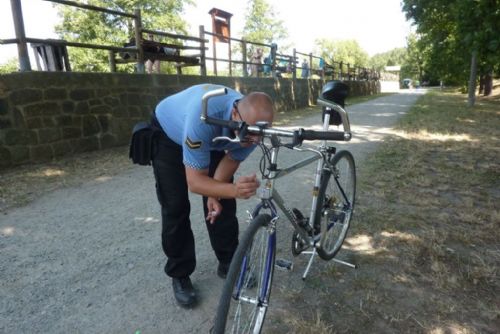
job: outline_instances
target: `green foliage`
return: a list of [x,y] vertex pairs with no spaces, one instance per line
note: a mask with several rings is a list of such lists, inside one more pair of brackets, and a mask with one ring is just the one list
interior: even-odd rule
[[[61,39],[77,42],[121,47],[134,36],[134,22],[131,18],[63,5],[55,5],[62,19],[61,23],[55,28]],[[185,4],[190,4],[192,0],[91,0],[86,3],[96,6],[122,12],[133,13],[135,8],[140,8],[143,28],[172,32],[186,35],[186,23],[181,17]],[[109,71],[108,62],[108,51],[92,50],[80,48],[71,48],[69,53],[72,69],[78,71]],[[133,71],[133,64],[118,68],[125,71]]]
[[417,26],[417,30],[421,37],[417,45],[424,57],[424,72],[452,83],[463,83],[467,81],[470,67],[470,58],[473,51],[477,52],[479,63],[479,72],[483,74],[493,71],[499,72],[500,68],[500,0],[403,0],[402,5],[408,19],[412,19]]
[[406,48],[396,48],[389,51],[382,53],[376,54],[370,58],[368,63],[369,67],[373,68],[379,71],[383,71],[385,66],[397,66],[397,65],[401,66],[404,64],[406,55]]
[[340,40],[336,41],[328,39],[317,39],[314,44],[317,45],[315,53],[319,53],[321,57],[325,58],[326,63],[332,64],[334,61],[339,62],[348,63],[352,66],[363,67],[367,67],[369,64],[369,57],[366,51],[362,49],[356,40]]
[[277,43],[281,51],[283,51],[283,45],[281,45],[286,39],[288,37],[288,33],[284,26],[284,21],[279,19],[272,6],[265,0],[248,0],[245,18],[245,23],[242,34],[242,39],[253,42],[263,43],[266,44]]
[[17,58],[12,58],[8,60],[3,64],[0,64],[0,74],[6,74],[14,72],[17,72],[19,66]]

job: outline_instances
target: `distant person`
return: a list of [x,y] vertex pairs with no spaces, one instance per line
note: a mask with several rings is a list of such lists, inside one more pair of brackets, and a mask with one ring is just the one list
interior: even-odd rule
[[250,60],[252,64],[251,63],[250,69],[251,67],[251,76],[254,77],[258,77],[262,62],[263,52],[262,48],[257,48],[253,54],[252,55]]
[[[145,62],[145,67],[146,73],[150,74],[153,73],[160,73],[160,61],[156,59],[156,60],[147,59]],[[144,41],[145,44],[149,42],[153,42],[148,44],[155,45],[152,43],[155,43],[155,39],[153,34],[148,34],[148,39]],[[159,45],[152,50],[154,53],[159,53],[160,49]],[[151,50],[147,50],[150,51],[152,51]]]
[[301,70],[302,68],[301,74],[301,78],[303,78],[307,79],[309,76],[309,65],[306,59],[304,59],[302,65]]
[[325,71],[324,73],[325,66],[325,62],[323,58],[321,57],[319,60],[319,73],[321,77],[324,77]]

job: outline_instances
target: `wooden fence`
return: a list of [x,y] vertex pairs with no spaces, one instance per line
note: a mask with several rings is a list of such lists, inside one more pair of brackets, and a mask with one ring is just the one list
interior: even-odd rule
[[[233,72],[239,72],[243,76],[266,76],[277,77],[288,76],[296,80],[299,69],[302,78],[309,78],[314,75],[323,78],[346,80],[379,80],[380,74],[372,69],[355,67],[347,63],[338,62],[326,63],[324,59],[311,53],[303,53],[293,49],[293,54],[279,54],[277,44],[265,44],[224,36],[205,30],[204,26],[199,26],[199,36],[189,36],[148,29],[142,27],[141,12],[138,8],[131,14],[67,0],[44,0],[51,2],[133,19],[135,36],[121,46],[73,42],[62,40],[28,38],[25,34],[21,4],[21,0],[11,0],[16,38],[0,40],[0,44],[17,44],[20,71],[32,71],[26,44],[30,43],[35,55],[38,70],[59,71],[71,71],[67,50],[67,47],[107,50],[109,54],[109,67],[111,72],[117,72],[117,64],[136,63],[136,72],[141,73],[159,70],[159,61],[174,62],[178,74],[182,74],[182,67],[199,66],[201,76],[207,76],[207,60],[213,65],[213,75],[218,76],[218,63],[227,63],[229,77],[233,76]],[[226,41],[228,45],[228,58],[217,56],[217,39]],[[207,56],[207,45],[209,41],[205,36],[212,36],[212,57]],[[235,50],[231,49],[235,42],[239,45]],[[234,60],[233,53],[237,53],[239,57]],[[168,38],[168,42],[161,41],[162,38]],[[304,58],[302,65],[298,60]]]

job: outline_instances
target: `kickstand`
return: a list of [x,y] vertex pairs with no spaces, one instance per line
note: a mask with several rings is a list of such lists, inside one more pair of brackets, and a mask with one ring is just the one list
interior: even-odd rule
[[302,279],[305,280],[309,271],[313,261],[316,254],[316,250],[314,247],[312,251],[305,251],[301,253],[304,254],[309,254],[311,255],[305,270],[302,276]]
[[[309,254],[311,255],[305,270],[302,277],[302,278],[304,281],[307,276],[315,256],[317,254],[316,249],[314,247],[312,251],[305,251],[301,253],[304,254]],[[345,265],[354,269],[357,269],[357,265],[344,261],[334,258],[332,260],[337,263]]]

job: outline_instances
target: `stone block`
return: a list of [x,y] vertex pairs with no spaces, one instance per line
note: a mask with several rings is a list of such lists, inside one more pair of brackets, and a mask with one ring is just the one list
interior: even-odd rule
[[97,106],[102,104],[102,101],[100,99],[96,98],[92,99],[88,101],[89,103],[89,105],[92,109],[92,107]]
[[56,121],[54,117],[43,117],[42,120],[44,127],[52,128],[57,126],[57,125]]
[[11,153],[12,161],[13,164],[19,164],[27,162],[30,160],[30,150],[28,146],[16,145],[17,146],[13,146],[9,147],[10,153]]
[[73,113],[75,109],[75,103],[71,101],[64,101],[62,104],[62,109],[64,113]]
[[103,115],[99,115],[98,118],[101,129],[102,132],[104,133],[109,131],[109,125],[110,121],[108,116]]
[[90,89],[75,89],[71,91],[70,92],[70,98],[75,101],[80,101],[87,100],[93,97],[94,97],[94,91]]
[[109,106],[113,107],[119,104],[120,102],[120,100],[118,98],[109,96],[103,99],[105,104]]
[[88,114],[90,109],[89,108],[88,102],[84,101],[85,102],[79,102],[76,104],[75,113],[78,114]]
[[5,134],[4,141],[6,145],[34,145],[38,143],[37,138],[36,132],[32,130],[14,129],[6,129]]
[[17,127],[25,128],[26,126],[26,122],[24,117],[22,113],[19,109],[20,108],[13,108],[12,113],[14,122],[14,126]]
[[61,133],[60,129],[56,128],[45,128],[43,129],[39,129],[37,130],[38,134],[39,143],[51,143],[57,141],[61,139]]
[[60,105],[54,102],[41,102],[43,103],[39,103],[30,105],[24,107],[24,114],[27,118],[28,117],[47,115],[54,115],[59,114],[61,113],[61,109]]
[[99,123],[96,117],[94,116],[84,116],[82,122],[83,136],[85,137],[96,134],[100,132],[100,128]]
[[35,89],[28,88],[24,89],[21,89],[13,91],[10,96],[10,100],[11,102],[14,106],[19,105],[27,104],[41,101],[43,97],[42,90],[38,89]]
[[62,138],[65,139],[69,139],[78,138],[82,137],[82,131],[80,128],[72,127],[66,127],[62,128]]
[[8,148],[0,147],[0,168],[2,168],[9,167],[11,164],[12,166],[12,158],[10,150],[6,149]]
[[0,116],[7,115],[8,113],[8,103],[6,99],[0,99]]
[[92,107],[91,106],[90,113],[95,114],[106,114],[111,112],[111,108],[109,106],[103,105],[100,105]]
[[53,149],[54,155],[55,156],[63,156],[69,154],[73,152],[73,149],[69,142],[65,141],[58,141],[60,142],[52,143],[51,145]]
[[136,106],[130,106],[127,108],[128,116],[131,117],[141,117],[142,115],[141,110]]
[[31,117],[26,120],[26,127],[29,129],[35,129],[42,128],[43,126],[42,118],[40,117]]
[[92,136],[92,137],[83,138],[71,141],[74,151],[77,152],[85,152],[97,150],[99,149],[99,141],[97,137],[96,136]]
[[65,89],[59,88],[49,88],[45,90],[44,95],[45,99],[48,100],[63,100],[67,98],[67,92]]
[[59,116],[55,117],[55,120],[56,126],[63,127],[72,126],[73,124],[73,119],[71,116],[67,115],[61,115],[63,116]]
[[116,137],[110,134],[106,134],[100,138],[100,145],[101,149],[111,148],[112,147],[116,146],[117,142],[117,141]]
[[142,105],[143,101],[140,94],[136,93],[129,93],[127,97],[127,102],[129,106],[138,106]]
[[46,144],[44,145],[38,145],[30,147],[30,153],[31,161],[36,162],[42,162],[51,160],[54,156],[54,153],[52,148],[51,145]]
[[6,118],[0,117],[0,129],[4,129],[11,128],[12,126],[12,122],[10,118]]

